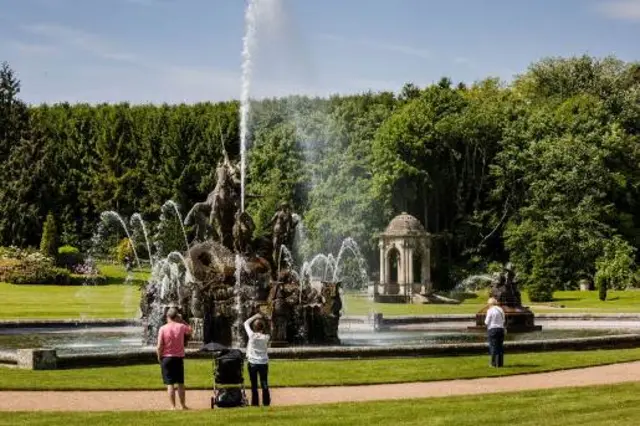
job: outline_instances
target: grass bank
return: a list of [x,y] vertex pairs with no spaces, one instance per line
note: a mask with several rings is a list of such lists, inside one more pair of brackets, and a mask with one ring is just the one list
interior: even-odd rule
[[[273,360],[270,366],[270,384],[275,387],[296,386],[326,386],[413,382],[502,376],[585,367],[640,360],[640,348],[636,349],[558,352],[506,355],[506,368],[492,369],[488,367],[488,357],[483,355],[435,358],[378,359],[368,360],[315,360],[305,361]],[[163,389],[158,365],[130,366],[44,371],[34,371],[11,369],[3,369],[0,375],[0,390],[144,390]],[[212,385],[212,366],[210,361],[201,359],[186,361],[186,382],[189,388],[209,389]]]

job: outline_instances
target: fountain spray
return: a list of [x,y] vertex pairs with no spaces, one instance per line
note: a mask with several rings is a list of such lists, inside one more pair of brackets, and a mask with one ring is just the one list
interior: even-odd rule
[[243,38],[242,61],[242,80],[240,106],[240,142],[241,172],[241,211],[244,212],[245,208],[245,192],[246,170],[246,153],[249,134],[250,95],[253,67],[252,54],[255,48],[256,43],[258,14],[258,4],[261,0],[247,0],[247,5],[245,15],[245,34]]

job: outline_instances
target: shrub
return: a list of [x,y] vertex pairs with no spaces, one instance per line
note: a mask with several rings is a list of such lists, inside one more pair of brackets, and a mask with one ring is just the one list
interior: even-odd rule
[[47,216],[43,227],[42,240],[41,238],[40,251],[45,255],[51,257],[55,257],[57,253],[57,232],[56,228],[55,219],[51,211]]
[[[635,266],[634,260],[636,249],[630,245],[620,237],[615,236],[605,242],[601,255],[596,261],[596,272],[594,278],[599,289],[603,288],[624,289],[630,285],[633,279]],[[604,290],[605,297],[606,299],[606,290]]]
[[0,259],[5,260],[14,260],[31,262],[36,263],[40,263],[53,264],[53,258],[47,256],[36,250],[27,248],[27,249],[18,248],[18,247],[11,246],[9,247],[0,247]]
[[31,249],[22,249],[14,247],[2,247],[0,250],[0,281],[18,284],[38,284],[67,285],[69,282],[69,271],[62,268],[56,268],[53,258],[49,257],[38,251]]
[[130,238],[125,238],[121,240],[116,248],[116,258],[119,263],[124,264],[128,256],[128,258],[130,263],[134,262],[135,256]]
[[18,259],[20,258],[20,254],[23,250],[14,246],[4,247],[5,246],[1,247],[0,248],[0,259]]
[[80,252],[78,248],[71,246],[66,245],[58,248],[58,255],[56,261],[57,265],[71,270],[80,265],[84,263],[84,256]]
[[63,268],[57,268],[53,267],[28,265],[22,264],[20,267],[12,269],[5,273],[3,280],[4,281],[14,284],[41,284],[64,285],[68,285],[70,282],[70,275],[69,271]]
[[547,280],[538,278],[534,282],[533,280],[529,282],[526,288],[530,299],[533,302],[548,302],[553,300],[553,284]]
[[607,295],[607,289],[608,285],[606,279],[598,279],[597,283],[599,292],[599,300],[604,301],[606,301]]

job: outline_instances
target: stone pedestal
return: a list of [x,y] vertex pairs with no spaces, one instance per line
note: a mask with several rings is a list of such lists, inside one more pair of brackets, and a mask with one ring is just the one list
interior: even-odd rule
[[[543,327],[534,325],[534,313],[527,307],[519,306],[521,307],[500,306],[505,313],[506,321],[506,327],[508,332],[528,332],[541,330]],[[487,305],[476,314],[476,326],[469,328],[476,329],[482,329],[486,328],[484,321],[486,317],[486,313],[491,306]]]
[[17,349],[17,367],[22,369],[39,370],[53,370],[57,368],[57,356],[55,350],[43,349]]

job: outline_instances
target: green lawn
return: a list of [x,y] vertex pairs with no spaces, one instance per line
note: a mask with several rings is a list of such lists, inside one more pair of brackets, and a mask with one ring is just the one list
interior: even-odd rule
[[41,285],[16,285],[5,283],[0,283],[0,292],[3,306],[0,312],[0,319],[29,319],[94,318],[133,318],[137,315],[140,296],[140,284],[145,282],[149,273],[145,271],[135,271],[132,282],[125,284],[126,272],[122,266],[116,265],[100,265],[100,271],[108,277],[109,284],[102,286],[63,286]]
[[287,425],[337,425],[341,426],[360,425],[404,425],[473,426],[482,425],[505,426],[539,426],[636,426],[640,419],[640,383],[626,384],[472,396],[361,403],[349,403],[311,406],[231,409],[222,409],[186,412],[114,412],[92,413],[4,413],[0,418],[0,425],[6,426],[33,425],[97,426],[106,425],[152,425],[156,426],[182,424],[197,425],[223,424],[260,425],[268,424]]
[[402,304],[374,303],[365,296],[352,294],[348,294],[345,301],[345,315],[362,315],[374,312],[382,313],[385,316],[406,315],[445,314],[474,314],[486,305],[486,299],[481,297],[464,300],[461,304],[457,305],[419,304]]
[[[452,357],[360,360],[313,360],[307,361],[273,360],[270,366],[270,381],[273,386],[317,386],[412,382],[499,376],[566,369],[640,360],[640,349],[536,353],[507,355],[505,369],[488,369],[488,356],[468,356]],[[132,366],[43,371],[4,369],[0,375],[0,390],[138,390],[163,388],[158,365],[138,365]],[[186,382],[189,388],[207,389],[211,387],[212,364],[207,360],[186,360]]]
[[[584,292],[578,291],[560,291],[554,293],[554,301],[549,303],[531,303],[527,295],[523,292],[523,303],[531,307],[535,313],[640,313],[640,291],[632,290],[625,291],[609,291],[607,301],[599,301],[597,291]],[[396,304],[372,303],[365,297],[360,295],[348,294],[346,300],[346,315],[360,315],[369,313],[373,311],[389,316],[400,315],[453,314],[474,314],[486,305],[486,293],[479,293],[478,297],[466,299],[459,305],[415,304]]]
[[[0,319],[32,318],[36,319],[83,318],[135,318],[138,309],[140,293],[139,288],[148,278],[148,270],[135,271],[132,283],[123,286],[127,273],[121,265],[100,265],[101,272],[108,277],[109,285],[103,286],[66,287],[45,285],[23,286],[0,283],[0,293],[3,299],[3,308],[0,312]],[[640,313],[640,291],[610,291],[608,301],[600,302],[597,292],[582,292],[576,291],[556,292],[554,302],[542,304],[530,304],[526,294],[523,294],[523,302],[531,306],[535,313]],[[447,314],[473,314],[485,306],[486,293],[479,293],[477,298],[468,298],[458,305],[440,305],[392,304],[372,303],[364,296],[357,294],[347,294],[345,301],[345,310],[347,315],[363,315],[375,311],[387,316],[402,315]]]

